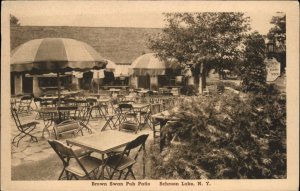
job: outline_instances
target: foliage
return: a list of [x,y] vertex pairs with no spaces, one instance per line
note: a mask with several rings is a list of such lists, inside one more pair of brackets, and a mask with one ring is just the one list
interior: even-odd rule
[[240,91],[241,90],[241,86],[236,83],[229,81],[223,81],[223,85],[226,87],[229,87],[235,90]]
[[220,81],[220,82],[217,83],[217,92],[219,93],[223,93],[225,89],[225,87],[224,83]]
[[284,70],[286,66],[286,16],[284,13],[280,12],[278,12],[276,16],[273,16],[270,23],[274,25],[269,31],[267,35],[267,38],[271,41],[275,43],[275,50],[276,54],[274,55],[276,58],[281,64],[281,71],[285,71]]
[[187,100],[182,103],[178,112],[173,115],[180,119],[175,123],[171,123],[163,128],[163,136],[170,136],[177,135],[182,144],[178,144],[174,145],[169,142],[170,146],[159,155],[153,149],[152,159],[154,167],[152,177],[164,179],[199,179],[208,178],[212,179],[241,178],[286,178],[286,98],[274,92],[271,94],[250,94],[244,102],[237,95],[228,93],[217,95],[213,97],[204,97]]
[[156,91],[158,91],[158,86],[155,84],[151,84],[151,85],[150,89]]
[[269,31],[267,35],[267,38],[270,40],[276,40],[278,42],[285,44],[286,36],[286,15],[282,13],[278,13],[278,15],[272,17],[271,21],[270,23],[274,25]]
[[245,41],[244,63],[240,70],[241,74],[242,82],[242,90],[245,92],[258,92],[262,91],[265,87],[266,83],[266,70],[264,62],[265,56],[265,45],[263,37],[259,34],[259,33],[255,32],[249,35],[248,35]]
[[13,15],[10,15],[10,25],[13,26],[20,26],[19,19]]
[[180,90],[182,92],[179,92],[183,95],[185,95],[192,96],[197,94],[197,90],[196,90],[195,86],[191,85],[187,85],[183,86]]
[[[184,68],[188,65],[192,65],[192,69],[197,67],[201,69],[200,65],[202,64],[204,77],[206,69],[215,68],[219,71],[219,70],[232,68],[239,58],[241,52],[240,45],[245,34],[249,29],[249,18],[245,17],[243,13],[235,12],[218,12],[220,13],[205,12],[201,13],[164,13],[166,22],[167,20],[167,25],[163,30],[163,32],[154,37],[150,37],[148,43],[149,48],[153,50],[163,60],[175,60]],[[197,76],[202,72],[198,72]]]

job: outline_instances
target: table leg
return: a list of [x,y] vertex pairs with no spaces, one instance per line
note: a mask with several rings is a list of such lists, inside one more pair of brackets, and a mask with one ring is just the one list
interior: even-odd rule
[[165,136],[162,135],[162,128],[166,123],[168,121],[164,120],[161,120],[160,123],[160,151],[161,153],[165,145],[165,138],[166,140]]
[[146,153],[145,145],[143,145],[143,179],[145,179],[145,159],[146,155],[145,157]]
[[100,177],[101,180],[104,180],[104,170],[105,166],[104,159],[104,153],[102,153],[101,156],[102,163]]

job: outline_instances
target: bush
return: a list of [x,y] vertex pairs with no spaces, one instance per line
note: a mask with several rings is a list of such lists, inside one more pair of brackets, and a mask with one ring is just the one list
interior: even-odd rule
[[229,87],[234,89],[238,91],[242,90],[241,89],[241,86],[233,82],[227,81],[223,81],[223,84],[225,87]]
[[152,155],[153,165],[153,178],[178,179],[197,179],[208,178],[213,179],[236,178],[251,178],[255,179],[264,178],[286,178],[286,101],[285,97],[273,92],[273,94],[250,94],[245,101],[241,100],[237,95],[229,93],[203,98],[194,98],[183,102],[178,113],[173,115],[180,119],[178,123],[172,123],[163,128],[163,136],[168,137],[172,136],[176,134],[183,144],[172,145],[169,137],[169,147],[159,154],[154,150]]
[[193,85],[189,85],[187,86],[183,86],[180,91],[180,93],[184,95],[193,96],[197,94],[197,90],[195,86]]
[[158,86],[155,84],[151,84],[151,88],[149,89],[156,91],[158,91]]
[[254,32],[246,37],[245,44],[244,62],[243,65],[240,70],[241,74],[242,82],[242,88],[243,92],[252,92],[257,93],[262,91],[265,89],[266,81],[266,68],[264,63],[265,55],[265,44],[264,40],[262,36],[256,32]]
[[218,82],[217,85],[217,92],[219,93],[223,93],[225,89],[224,83],[222,82]]

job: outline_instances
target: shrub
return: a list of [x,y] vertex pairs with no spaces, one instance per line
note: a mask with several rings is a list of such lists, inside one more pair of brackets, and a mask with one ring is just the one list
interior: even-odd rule
[[264,63],[265,55],[265,44],[264,40],[262,36],[256,32],[254,32],[246,37],[245,44],[244,62],[243,65],[240,70],[242,79],[242,90],[245,92],[255,92],[255,93],[263,91],[265,89],[266,81],[266,68]]
[[240,99],[237,95],[229,93],[224,93],[213,97],[199,98],[195,98],[184,101],[180,107],[179,112],[174,114],[179,119],[178,123],[172,123],[162,129],[164,137],[172,137],[175,133],[184,144],[173,146],[168,138],[170,146],[160,154],[153,151],[152,158],[154,166],[152,178],[180,179],[194,179],[209,178],[213,179],[228,178],[286,178],[286,102],[285,97],[278,94],[249,94],[245,101]]
[[156,91],[158,91],[158,86],[155,84],[151,84],[151,88],[149,89]]
[[186,85],[188,86],[183,86],[180,91],[181,91],[180,93],[184,95],[192,96],[197,94],[197,90],[195,86],[193,85]]

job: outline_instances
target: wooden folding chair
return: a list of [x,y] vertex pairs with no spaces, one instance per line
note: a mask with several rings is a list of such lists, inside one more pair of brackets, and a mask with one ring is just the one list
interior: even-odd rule
[[20,103],[19,103],[17,111],[19,114],[24,113],[28,114],[30,113],[32,109],[31,106],[32,100],[32,96],[22,96],[20,100]]
[[33,136],[31,133],[32,131],[36,129],[37,124],[39,124],[39,123],[35,121],[27,123],[21,123],[19,118],[18,116],[17,109],[11,107],[11,113],[17,127],[19,132],[13,139],[12,144],[14,144],[16,139],[18,138],[17,144],[16,146],[18,147],[20,141],[27,136],[29,136],[31,141],[36,142],[38,142],[37,137]]
[[76,150],[74,147],[76,146],[69,146],[59,141],[55,140],[48,140],[48,142],[59,157],[61,160],[63,164],[63,168],[58,179],[59,180],[61,180],[64,173],[65,172],[67,180],[72,180],[73,178],[77,179],[81,178],[85,178],[92,179],[92,177],[97,178],[97,172],[99,171],[99,167],[102,165],[102,161],[100,159],[90,156],[91,152],[91,151],[79,147],[78,146]]
[[[133,165],[137,162],[137,160],[139,153],[140,153],[142,149],[145,155],[145,143],[149,135],[147,134],[143,134],[145,135],[141,135],[126,145],[124,150],[122,153],[109,156],[106,161],[106,165],[110,167],[111,171],[109,175],[109,179],[113,179],[114,176],[116,172],[119,172],[119,176],[118,179],[121,179],[122,176],[125,172],[124,180],[126,180],[129,174],[130,173],[134,179],[136,179],[132,170]],[[139,150],[135,153],[133,159],[130,155],[131,151],[136,148]]]

